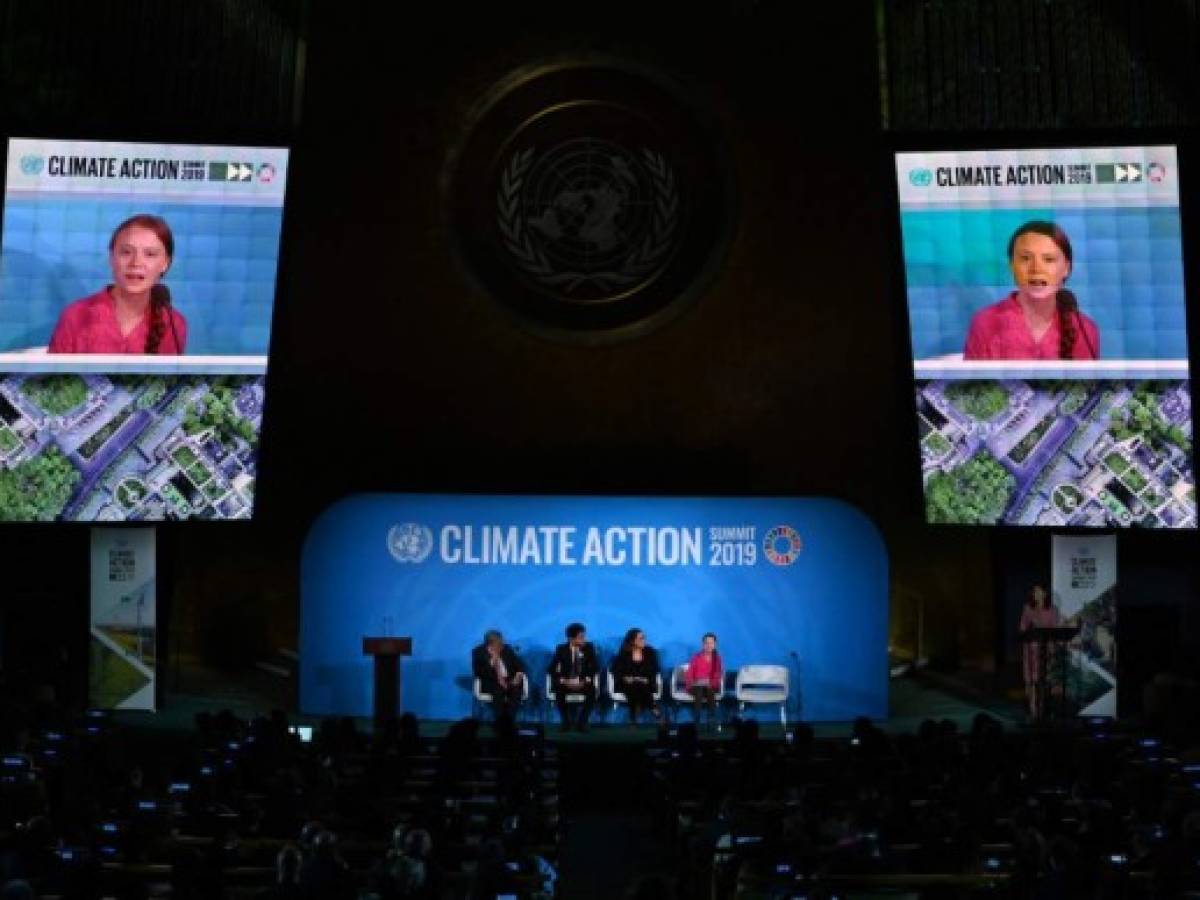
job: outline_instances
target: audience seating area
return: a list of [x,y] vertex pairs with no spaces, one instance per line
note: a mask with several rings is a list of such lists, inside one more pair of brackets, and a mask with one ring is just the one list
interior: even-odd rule
[[850,739],[816,740],[808,726],[795,727],[788,742],[760,742],[755,722],[741,722],[731,741],[701,742],[688,725],[646,752],[659,827],[675,853],[678,897],[747,898],[1161,898],[1200,897],[1200,747],[1170,746],[1145,735],[1117,732],[1101,723],[1063,732],[1004,734],[997,721],[981,715],[968,735],[948,723],[925,722],[918,734],[891,737],[862,720]]
[[536,730],[501,722],[482,740],[476,720],[457,723],[439,740],[423,739],[412,716],[374,741],[359,733],[351,720],[327,721],[307,744],[290,732],[283,713],[247,723],[226,714],[199,716],[194,733],[184,736],[125,730],[98,713],[71,724],[44,721],[6,729],[0,781],[0,883],[27,881],[32,893],[10,884],[3,896],[86,898],[340,898],[551,896],[555,890],[559,827],[557,755]]
[[[349,720],[327,721],[304,743],[279,713],[246,723],[227,713],[199,716],[191,734],[125,729],[98,712],[71,723],[5,718],[0,766],[0,896],[51,898],[312,898],[377,900],[406,897],[483,899],[592,896],[571,891],[570,873],[558,878],[563,821],[558,797],[592,777],[599,745],[553,745],[537,727],[463,720],[435,739],[423,735],[409,716],[376,738],[367,738]],[[752,898],[1200,898],[1200,748],[1092,721],[1053,731],[1005,733],[997,721],[981,715],[965,735],[948,722],[926,722],[916,734],[889,735],[862,720],[849,738],[816,738],[808,725],[795,726],[785,741],[761,739],[756,721],[736,721],[730,737],[702,740],[694,725],[664,726],[644,748],[608,754],[610,784],[637,785],[628,815],[645,820],[660,869],[630,880],[627,896],[645,900]]]

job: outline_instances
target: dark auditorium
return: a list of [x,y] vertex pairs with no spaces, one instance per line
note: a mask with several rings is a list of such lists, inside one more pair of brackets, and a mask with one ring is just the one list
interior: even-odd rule
[[761,0],[385,4],[354,0],[0,2],[0,900],[1200,900],[1200,551],[1189,366],[1199,355],[1200,182],[1200,8],[1194,0],[861,0],[833,5]]

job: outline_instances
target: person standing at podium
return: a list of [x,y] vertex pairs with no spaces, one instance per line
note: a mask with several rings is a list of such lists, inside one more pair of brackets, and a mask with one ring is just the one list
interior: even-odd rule
[[472,649],[472,668],[474,676],[480,680],[480,693],[491,696],[498,717],[514,713],[524,696],[527,669],[514,650],[506,644],[500,631],[492,629],[485,633],[483,643]]
[[[1044,699],[1040,689],[1043,675],[1042,644],[1037,641],[1027,641],[1023,647],[1023,674],[1028,708],[1031,718],[1035,720],[1040,719],[1043,711],[1042,707]],[[1033,628],[1048,628],[1060,625],[1060,617],[1058,609],[1054,606],[1050,595],[1041,584],[1035,584],[1031,589],[1023,608],[1019,623],[1019,631],[1023,634]]]
[[[551,686],[561,719],[563,732],[575,725],[580,732],[587,730],[589,717],[595,702],[595,681],[598,671],[597,659],[594,647],[587,639],[585,626],[577,621],[568,625],[565,631],[567,642],[557,646],[550,668]],[[577,718],[572,722],[567,695],[582,695],[582,701],[576,704],[580,708]]]

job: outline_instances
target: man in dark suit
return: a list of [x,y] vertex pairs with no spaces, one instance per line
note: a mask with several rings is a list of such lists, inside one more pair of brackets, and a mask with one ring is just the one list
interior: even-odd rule
[[[550,668],[551,684],[562,722],[562,731],[568,731],[574,723],[579,731],[587,731],[589,717],[595,702],[598,667],[594,646],[586,639],[586,627],[579,623],[572,623],[566,627],[567,642],[557,646]],[[568,705],[567,694],[581,695],[584,699],[579,703]],[[570,705],[579,706],[578,716],[573,722],[569,709]]]
[[474,676],[481,681],[481,693],[491,696],[497,716],[512,715],[525,695],[527,674],[526,667],[510,646],[505,644],[502,633],[497,630],[489,630],[485,634],[483,643],[472,649],[472,668]]

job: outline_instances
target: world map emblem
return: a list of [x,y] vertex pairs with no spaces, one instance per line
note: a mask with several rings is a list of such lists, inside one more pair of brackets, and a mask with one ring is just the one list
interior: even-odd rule
[[764,539],[764,554],[771,563],[778,566],[788,566],[795,562],[802,549],[802,543],[799,533],[789,525],[780,525],[769,530]]
[[398,563],[423,563],[431,553],[433,545],[433,536],[431,530],[426,526],[414,523],[394,524],[387,533],[387,544],[389,552]]
[[732,187],[721,141],[683,91],[661,74],[610,64],[549,66],[496,85],[447,161],[446,208],[465,274],[492,299],[527,325],[553,337],[599,341],[625,338],[666,323],[699,297],[718,267],[728,236]]

